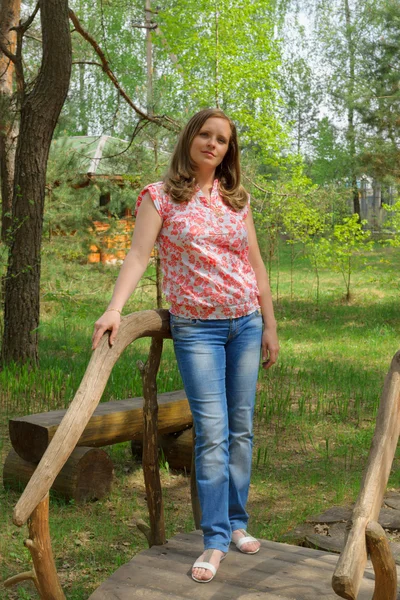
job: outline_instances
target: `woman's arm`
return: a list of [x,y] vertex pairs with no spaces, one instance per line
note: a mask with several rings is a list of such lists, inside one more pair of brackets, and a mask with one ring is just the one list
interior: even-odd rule
[[162,225],[162,220],[153,203],[148,192],[144,196],[138,211],[134,229],[131,247],[125,259],[116,282],[112,298],[107,309],[95,324],[95,328],[92,340],[92,349],[96,348],[100,339],[106,331],[110,330],[110,346],[114,342],[120,323],[120,312],[135,289],[148,264],[149,259]]
[[248,234],[249,246],[249,261],[255,273],[257,283],[260,295],[260,304],[264,322],[264,328],[262,338],[262,356],[263,366],[266,370],[275,363],[277,359],[279,351],[279,344],[277,334],[277,327],[274,314],[272,299],[268,277],[261,255],[258,244],[253,220],[250,208],[245,221]]

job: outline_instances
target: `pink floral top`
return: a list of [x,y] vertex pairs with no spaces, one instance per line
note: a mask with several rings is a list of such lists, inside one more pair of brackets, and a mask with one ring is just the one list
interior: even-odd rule
[[198,187],[194,196],[190,202],[178,204],[171,201],[161,182],[149,185],[143,189],[138,198],[136,212],[142,201],[144,194],[148,191],[162,220],[162,227],[157,240],[163,274],[163,291],[170,304],[170,312],[177,316],[192,318],[211,319],[235,318],[249,314],[259,308],[259,295],[255,275],[248,259],[249,246],[245,219],[249,209],[248,205],[238,213],[224,203],[219,193],[218,180],[215,179],[209,201]]

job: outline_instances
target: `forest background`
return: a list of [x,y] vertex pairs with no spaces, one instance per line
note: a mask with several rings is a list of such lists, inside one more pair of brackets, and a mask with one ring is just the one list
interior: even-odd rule
[[[15,170],[7,171],[2,161],[2,241],[0,247],[4,317],[0,387],[2,459],[8,451],[7,419],[12,416],[66,407],[74,396],[90,357],[90,337],[94,322],[108,302],[117,273],[116,265],[87,264],[91,244],[99,242],[92,221],[101,221],[117,232],[122,211],[133,210],[140,187],[163,176],[180,128],[191,114],[206,106],[219,106],[237,122],[242,151],[243,182],[250,193],[261,249],[268,268],[279,322],[282,347],[280,364],[266,376],[261,374],[257,400],[255,469],[250,507],[255,535],[276,539],[312,512],[330,504],[355,500],[385,372],[398,344],[400,205],[396,198],[399,174],[400,54],[400,8],[396,1],[333,0],[221,2],[95,0],[91,3],[54,0],[45,3],[23,2],[15,42],[4,41],[4,10],[20,10],[18,1],[0,2],[0,76],[2,160],[16,152]],[[118,477],[112,496],[104,503],[109,517],[106,527],[100,503],[82,508],[57,502],[52,509],[55,532],[54,546],[58,570],[71,598],[85,598],[98,580],[145,544],[138,534],[127,536],[132,506],[145,518],[146,512],[141,476],[126,447],[110,448]],[[106,136],[116,138],[104,161],[113,173],[122,174],[123,183],[99,178],[84,188],[86,158],[70,151],[70,136]],[[142,341],[126,351],[114,370],[102,401],[142,395],[136,359],[146,357],[148,346]],[[194,528],[187,506],[188,489],[183,477],[170,474],[164,463],[168,533]],[[0,542],[1,576],[10,576],[17,562],[30,563],[8,518]],[[384,218],[378,222],[360,222],[360,191],[363,181],[380,188]],[[155,267],[153,263],[127,307],[128,312],[156,306]],[[159,380],[160,392],[182,387],[170,347],[166,344]],[[2,515],[10,515],[19,494],[1,490]],[[102,208],[99,198],[110,195],[110,202]],[[23,587],[16,597],[27,598],[30,592]],[[394,468],[391,484],[398,485],[398,474]],[[11,87],[4,81],[12,69]]]

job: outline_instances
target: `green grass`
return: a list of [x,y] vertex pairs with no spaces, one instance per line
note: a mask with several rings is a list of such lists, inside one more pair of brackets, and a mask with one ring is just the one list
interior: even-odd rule
[[[315,302],[315,278],[306,260],[299,258],[295,263],[292,298],[291,293],[289,252],[282,245],[278,270],[275,261],[271,280],[279,326],[281,353],[279,363],[267,372],[260,372],[255,415],[255,444],[253,472],[249,503],[252,534],[279,541],[286,532],[309,516],[334,504],[345,504],[355,501],[366,461],[385,374],[398,347],[399,315],[399,252],[376,245],[374,252],[364,256],[355,270],[352,301],[343,302],[344,288],[340,275],[327,270],[321,273],[319,304]],[[3,461],[9,449],[7,422],[9,417],[67,407],[78,387],[90,357],[90,341],[93,324],[108,302],[117,272],[117,268],[83,264],[71,260],[70,239],[57,239],[43,249],[42,314],[40,329],[40,368],[35,370],[10,365],[0,373],[0,453]],[[146,519],[147,513],[141,467],[131,456],[129,444],[119,444],[107,449],[115,465],[116,479],[110,498],[80,507],[51,497],[51,526],[55,560],[68,600],[83,600],[112,572],[147,545],[133,523],[133,515]],[[27,532],[12,525],[11,512],[20,494],[0,489],[0,580],[30,568],[30,557],[22,543]],[[163,468],[162,475],[168,536],[192,529],[189,480],[182,474],[170,472]],[[146,358],[150,340],[138,340],[124,352],[113,371],[101,401],[141,395],[141,379],[135,362]],[[159,392],[182,388],[170,341],[166,341],[158,380]],[[126,312],[155,307],[155,288],[149,285],[138,290],[129,302]],[[0,588],[0,599],[35,598],[36,594],[29,583],[10,591]],[[389,487],[399,487],[398,455],[394,461]],[[151,266],[146,276],[154,276]]]

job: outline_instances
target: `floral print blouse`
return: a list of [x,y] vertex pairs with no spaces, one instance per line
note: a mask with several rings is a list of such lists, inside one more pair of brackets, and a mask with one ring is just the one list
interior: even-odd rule
[[211,319],[235,318],[249,314],[259,308],[259,295],[255,275],[248,259],[249,246],[245,219],[249,209],[247,204],[239,213],[224,203],[219,192],[218,180],[215,179],[209,201],[198,186],[191,201],[179,204],[172,202],[160,182],[146,186],[139,195],[136,207],[137,212],[144,195],[148,191],[162,220],[162,227],[157,240],[163,275],[163,291],[170,305],[170,312],[177,316],[190,318]]

